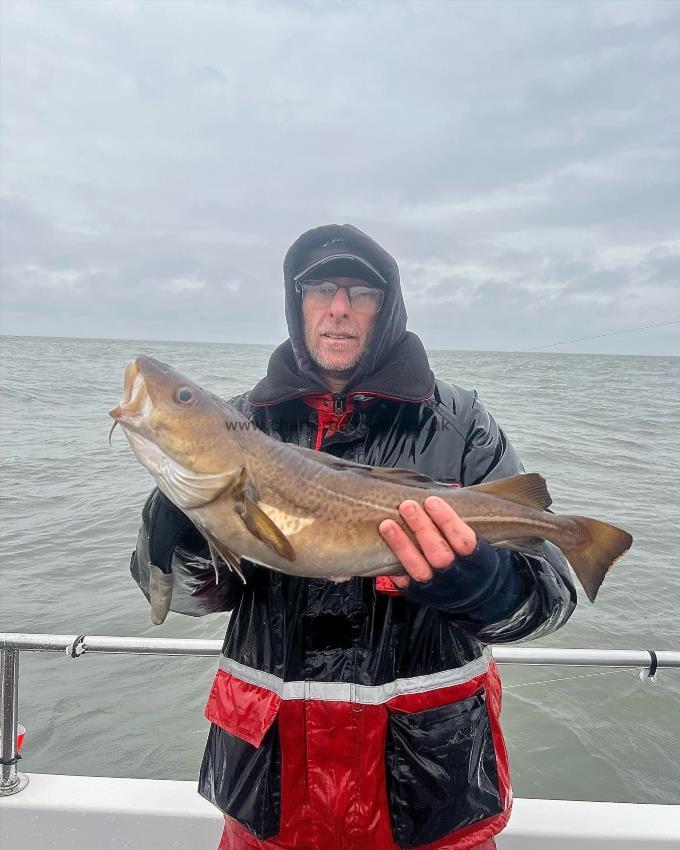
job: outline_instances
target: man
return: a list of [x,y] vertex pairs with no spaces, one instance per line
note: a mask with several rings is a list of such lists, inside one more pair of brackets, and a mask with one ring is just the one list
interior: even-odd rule
[[[406,568],[406,576],[393,579],[353,579],[343,583],[291,577],[242,561],[246,583],[231,575],[215,586],[210,566],[200,558],[202,540],[190,522],[157,490],[148,501],[131,571],[147,594],[149,563],[174,570],[173,610],[193,615],[232,610],[220,665],[205,710],[211,726],[200,775],[199,792],[225,812],[225,828],[219,850],[291,848],[303,850],[463,850],[493,847],[493,837],[505,826],[512,806],[507,757],[499,724],[501,682],[485,645],[541,636],[562,626],[577,601],[564,557],[546,542],[543,558],[491,548],[441,500],[405,501],[399,508],[418,545],[392,520],[382,522],[379,531]],[[523,472],[518,456],[474,393],[433,378],[421,340],[408,332],[396,261],[374,241],[351,225],[329,225],[302,234],[284,260],[285,304],[290,338],[272,353],[266,377],[250,392],[232,401],[256,426],[275,438],[374,466],[407,468],[454,485],[470,485]]]

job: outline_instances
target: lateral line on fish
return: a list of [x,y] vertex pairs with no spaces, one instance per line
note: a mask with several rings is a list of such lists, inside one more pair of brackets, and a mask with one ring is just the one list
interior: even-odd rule
[[[331,496],[336,503],[344,501],[358,505],[371,508],[375,510],[384,510],[394,514],[398,514],[397,508],[390,508],[386,506],[374,503],[376,502],[359,499],[343,492],[339,493],[328,488],[322,485],[321,489],[326,497]],[[315,477],[323,473],[326,470],[320,470]]]
[[[353,497],[346,494],[340,494],[339,499],[337,493],[332,494],[336,501],[345,500],[356,505],[373,508],[375,510],[384,510],[387,512],[394,514],[398,514],[397,508],[390,508],[386,506],[376,504],[375,502],[362,500]],[[330,493],[331,491],[326,491]]]
[[487,522],[491,521],[495,523],[508,523],[535,526],[541,528],[550,527],[549,522],[534,519],[523,516],[519,519],[515,517],[490,516],[486,515],[477,517],[466,517],[465,522],[468,524],[475,523]]
[[[398,515],[398,509],[377,504],[371,501],[362,500],[351,495],[345,492],[339,493],[320,483],[319,488],[325,496],[331,495],[336,503],[343,500],[349,503],[371,508],[375,510],[382,510],[389,511],[393,514]],[[491,519],[495,522],[506,523],[517,523],[517,518],[508,517],[508,518],[495,516],[493,517],[484,516],[466,519],[466,523],[478,522]],[[316,485],[317,479],[323,479],[328,471],[328,469],[319,467],[310,480],[310,486]],[[522,517],[522,521],[528,525],[532,525],[540,527],[545,527],[545,522]],[[442,495],[433,492],[432,495]],[[386,514],[385,518],[389,518]]]

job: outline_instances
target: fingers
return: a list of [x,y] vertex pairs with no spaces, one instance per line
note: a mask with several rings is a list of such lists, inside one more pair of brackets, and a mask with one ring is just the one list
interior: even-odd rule
[[[405,500],[399,507],[400,514],[414,533],[424,556],[429,565],[434,568],[443,568],[451,564],[455,556],[454,551],[428,514],[419,504],[412,500]],[[447,510],[451,510],[446,504]]]
[[472,554],[477,546],[477,537],[475,531],[466,523],[460,517],[444,500],[435,496],[426,499],[425,506],[427,513],[443,535],[454,553],[464,556]]
[[[424,582],[429,580],[432,576],[432,569],[423,555],[409,538],[404,530],[393,520],[384,520],[379,527],[379,531],[390,548],[402,564],[409,575],[417,581]],[[402,588],[408,584],[408,577],[394,577],[393,581]],[[407,581],[397,581],[401,578]]]
[[465,556],[473,552],[478,542],[474,530],[462,520],[448,504],[438,497],[429,497],[425,502],[425,510],[413,500],[406,500],[399,507],[400,514],[416,538],[418,546],[397,523],[391,520],[384,520],[379,527],[379,531],[391,549],[403,565],[408,575],[392,578],[396,585],[403,589],[408,583],[409,577],[422,583],[432,578],[433,570],[448,567],[457,554]]

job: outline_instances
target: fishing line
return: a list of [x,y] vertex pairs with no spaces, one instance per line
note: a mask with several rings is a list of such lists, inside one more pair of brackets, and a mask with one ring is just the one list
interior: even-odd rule
[[549,344],[542,345],[524,349],[519,349],[518,353],[528,352],[568,344],[628,333],[653,328],[671,325],[680,323],[679,319],[665,322],[604,333],[596,335],[577,338]]
[[604,676],[616,673],[626,672],[630,672],[630,668],[618,668],[618,669],[599,672],[559,678],[547,680],[542,680],[533,682],[521,683],[502,687],[504,691],[533,685],[537,685],[571,680],[599,676]]

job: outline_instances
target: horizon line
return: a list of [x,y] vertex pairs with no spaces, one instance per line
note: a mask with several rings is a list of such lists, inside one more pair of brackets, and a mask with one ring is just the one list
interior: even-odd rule
[[[255,342],[207,341],[203,340],[183,339],[167,339],[115,337],[97,337],[73,335],[13,334],[0,333],[0,338],[15,339],[34,339],[77,340],[101,342],[122,342],[201,345],[211,346],[218,345],[226,345],[275,348],[287,340],[275,343]],[[560,356],[564,355],[618,357],[638,357],[679,358],[680,354],[648,354],[613,352],[561,351],[546,351],[537,347],[533,349],[475,349],[471,348],[455,349],[430,348],[424,344],[426,351],[434,353],[473,353],[506,354],[538,354],[542,356]],[[575,341],[558,343],[552,345],[569,345]]]

